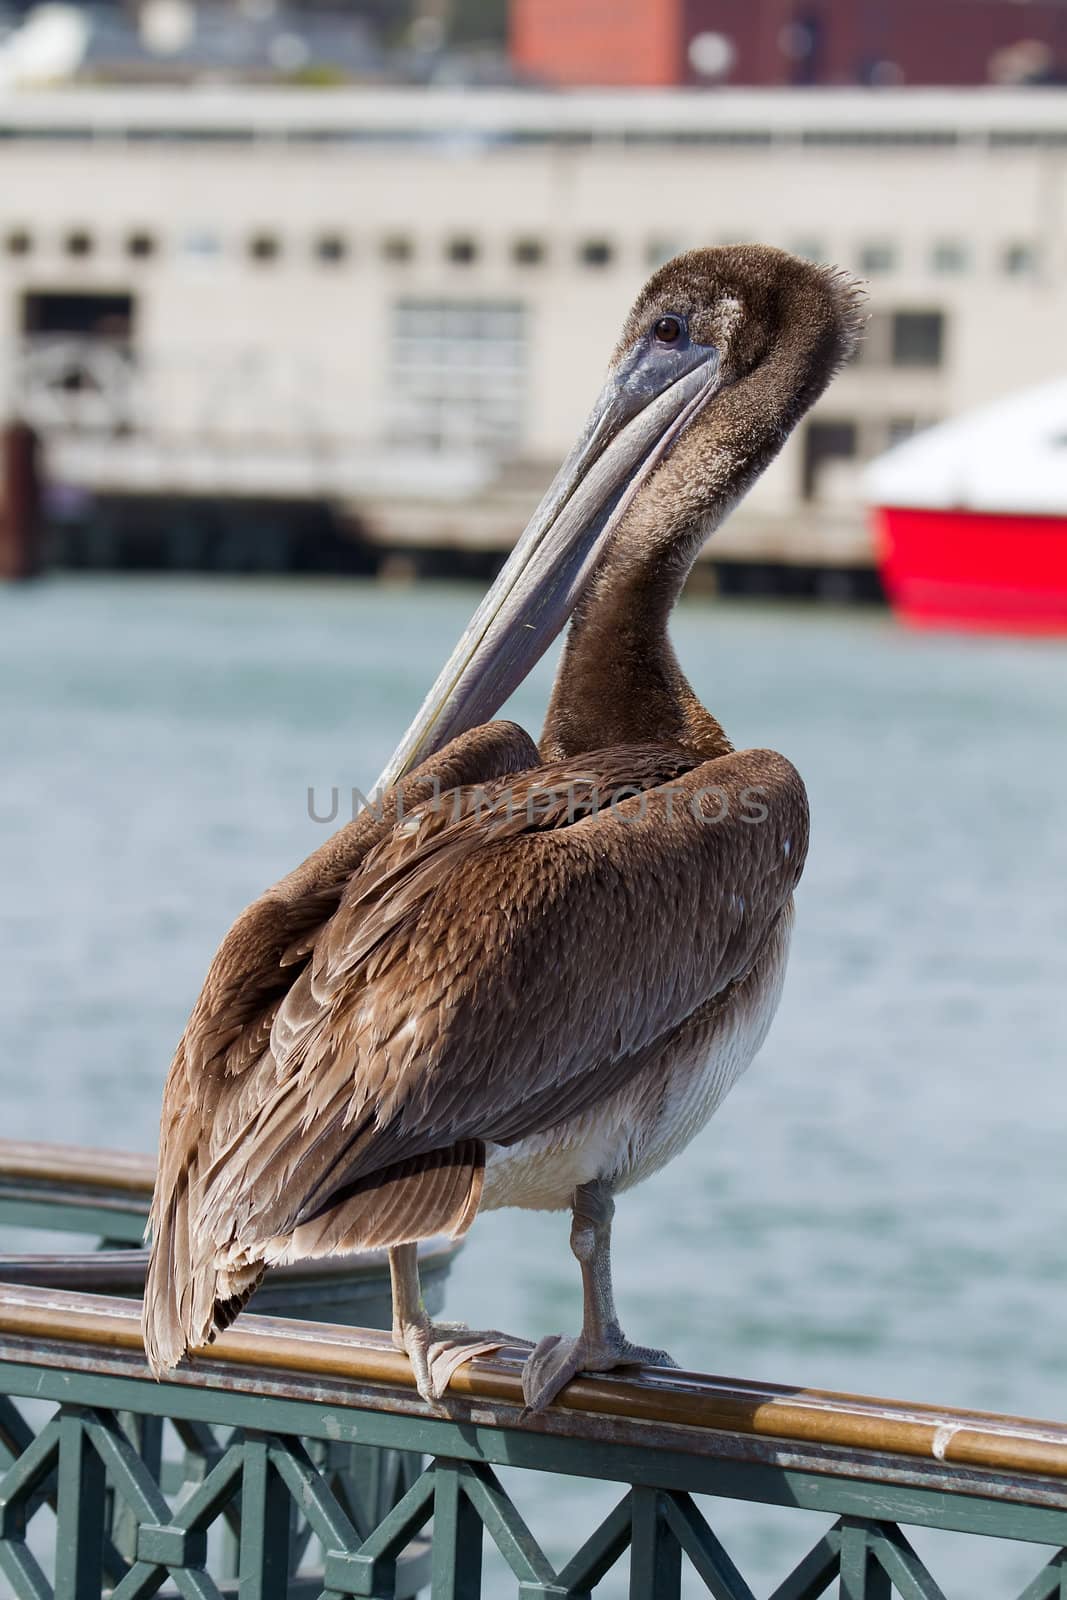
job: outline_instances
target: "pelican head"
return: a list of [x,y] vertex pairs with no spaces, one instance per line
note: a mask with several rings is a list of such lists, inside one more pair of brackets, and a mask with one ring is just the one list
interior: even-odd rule
[[661,508],[657,522],[664,538],[683,542],[686,561],[776,452],[799,416],[814,402],[856,343],[860,322],[857,287],[848,276],[769,247],[750,245],[691,251],[671,260],[651,277],[629,314],[602,389],[581,434],[441,672],[377,784],[382,790],[454,737],[492,717],[560,632],[605,560],[634,503],[649,493]]

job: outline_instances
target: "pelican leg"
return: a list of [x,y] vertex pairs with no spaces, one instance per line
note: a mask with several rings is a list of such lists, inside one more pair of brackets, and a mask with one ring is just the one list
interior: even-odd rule
[[440,1402],[456,1369],[468,1360],[513,1345],[529,1347],[529,1342],[492,1330],[472,1330],[460,1323],[433,1323],[422,1300],[416,1243],[390,1247],[388,1251],[392,1289],[393,1315],[392,1341],[395,1347],[409,1355],[419,1395],[434,1407]]
[[522,1377],[527,1415],[543,1410],[572,1378],[581,1372],[605,1372],[622,1365],[674,1366],[678,1364],[664,1351],[631,1344],[622,1331],[615,1306],[610,1253],[614,1200],[609,1186],[601,1180],[579,1187],[574,1194],[571,1248],[580,1265],[583,1283],[583,1327],[576,1339],[550,1334],[540,1341],[524,1365]]

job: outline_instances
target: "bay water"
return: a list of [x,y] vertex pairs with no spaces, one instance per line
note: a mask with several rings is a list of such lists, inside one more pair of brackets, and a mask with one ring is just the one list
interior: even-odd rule
[[[669,1348],[684,1366],[735,1376],[1064,1419],[1067,1393],[1067,644],[907,633],[882,612],[691,601],[678,610],[673,638],[694,685],[738,745],[773,745],[797,763],[810,788],[813,828],[785,997],[763,1054],[700,1138],[666,1170],[618,1204],[616,1289],[629,1336]],[[152,1150],[164,1072],[216,944],[241,907],[324,840],[335,787],[343,822],[355,788],[367,792],[478,598],[462,584],[395,588],[350,582],[58,577],[0,594],[0,963],[4,1026],[0,1135]],[[448,1314],[530,1336],[577,1326],[580,1294],[564,1216],[501,1212],[479,1220],[451,1275]],[[826,1524],[825,1518],[726,1501],[703,1508],[758,1593],[768,1592]],[[953,1535],[915,1535],[950,1600],[995,1600],[1017,1592],[1045,1558],[1038,1550]],[[520,1508],[555,1559],[565,1558],[619,1495],[614,1487],[509,1475]],[[509,709],[536,732],[552,671],[546,660]]]

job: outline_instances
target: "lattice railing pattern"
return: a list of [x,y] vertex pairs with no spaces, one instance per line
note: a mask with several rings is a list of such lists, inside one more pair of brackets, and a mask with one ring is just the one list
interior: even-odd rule
[[[635,1600],[678,1600],[685,1567],[719,1600],[755,1600],[755,1594],[689,1493],[633,1484],[574,1556],[558,1569],[548,1558],[493,1469],[484,1462],[438,1457],[421,1469],[410,1452],[374,1449],[64,1403],[35,1430],[12,1400],[0,1397],[0,1569],[15,1600],[145,1600],[161,1591],[190,1600],[295,1600],[299,1597],[410,1596],[429,1583],[433,1600],[474,1600],[483,1594],[483,1551],[488,1536],[513,1576],[519,1600],[590,1600],[609,1571],[628,1555],[630,1596]],[[771,1600],[815,1600],[835,1585],[842,1600],[944,1600],[943,1592],[896,1522],[842,1516],[776,1589]],[[1021,1600],[1063,1600],[1067,1595],[1067,1551],[1059,1550],[1023,1592]],[[37,1518],[52,1520],[47,1539],[33,1540]],[[50,1564],[38,1559],[34,1542],[55,1552]]]
[[[35,1435],[12,1401],[0,1396],[0,1568],[16,1600],[84,1599],[109,1591],[120,1600],[153,1595],[170,1582],[178,1593],[202,1600],[224,1594],[232,1578],[255,1596],[319,1594],[322,1581],[303,1572],[316,1537],[332,1553],[358,1548],[419,1476],[422,1461],[411,1452],[235,1433],[184,1419],[172,1421],[94,1408],[60,1407]],[[428,1542],[410,1539],[395,1562],[389,1595],[413,1595],[428,1578]],[[54,1553],[49,1575],[34,1553],[34,1545]],[[30,1521],[47,1517],[52,1524],[34,1541]]]
[[[414,1395],[408,1361],[362,1324],[390,1316],[386,1263],[337,1261],[328,1276],[277,1275],[269,1307],[298,1322],[249,1315],[164,1385],[153,1384],[142,1354],[138,1307],[145,1253],[126,1248],[66,1256],[0,1257],[0,1440],[0,1600],[175,1600],[343,1600],[352,1595],[398,1600],[431,1590],[433,1600],[600,1600],[628,1580],[630,1600],[675,1600],[700,1588],[721,1600],[754,1600],[755,1593],[712,1527],[724,1498],[824,1515],[822,1537],[767,1599],[942,1600],[944,1593],[902,1529],[941,1529],[1044,1546],[1051,1557],[1016,1600],[1067,1600],[1067,1423],[1001,1417],[696,1374],[576,1382],[545,1418],[525,1419],[518,1356],[505,1353],[456,1377],[446,1414],[429,1412]],[[132,1155],[0,1142],[0,1225],[78,1232],[128,1247],[141,1241],[154,1164]],[[494,1469],[505,1466],[617,1484],[616,1506],[569,1559],[545,1552]],[[431,1247],[422,1264],[428,1310],[439,1311],[452,1247]]]

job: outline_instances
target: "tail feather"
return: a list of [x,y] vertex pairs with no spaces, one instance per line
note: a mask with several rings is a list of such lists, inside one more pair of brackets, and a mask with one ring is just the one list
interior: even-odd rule
[[154,1237],[146,1281],[142,1323],[145,1352],[154,1376],[160,1378],[190,1351],[206,1345],[234,1321],[251,1296],[269,1265],[402,1244],[442,1233],[458,1238],[465,1234],[477,1212],[483,1188],[485,1151],[481,1141],[471,1140],[396,1163],[339,1191],[321,1211],[283,1235],[234,1241],[222,1250],[206,1239],[190,1215],[191,1197],[198,1191],[193,1172],[184,1167],[169,1186],[165,1204],[153,1206]]
[[150,1224],[153,1238],[145,1285],[142,1313],[142,1333],[146,1356],[154,1375],[158,1378],[179,1361],[188,1347],[188,1176],[184,1171],[171,1188],[164,1204],[160,1204],[159,1183]]
[[254,1263],[239,1273],[231,1274],[231,1290],[229,1298],[216,1300],[214,1307],[214,1325],[207,1342],[212,1342],[217,1333],[230,1326],[247,1304],[262,1280],[265,1270],[262,1263]]

